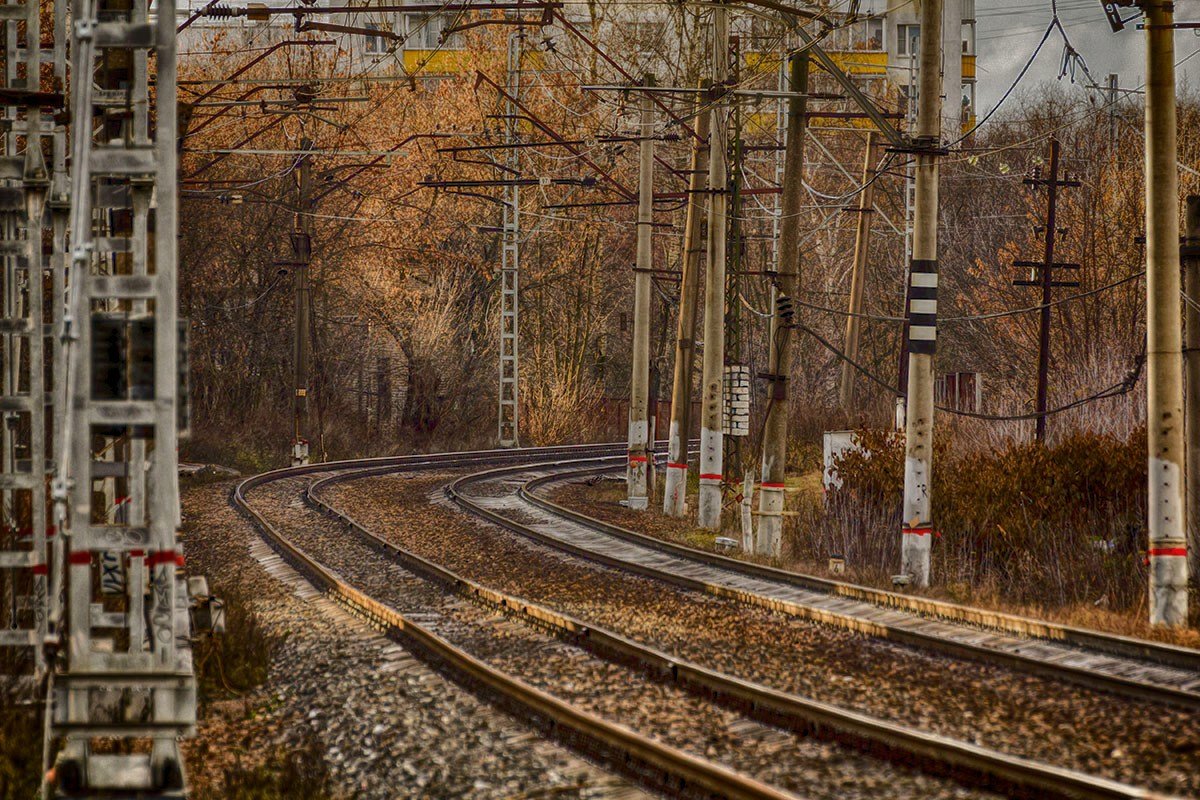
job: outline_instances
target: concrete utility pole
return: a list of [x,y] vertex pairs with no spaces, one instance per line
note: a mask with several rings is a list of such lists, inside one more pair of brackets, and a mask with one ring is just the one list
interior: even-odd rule
[[1184,433],[1181,344],[1177,145],[1177,125],[1175,87],[1173,5],[1166,0],[1143,2],[1146,36],[1145,153],[1147,285],[1147,389],[1149,501],[1150,621],[1153,625],[1184,626],[1187,621],[1187,590],[1188,568],[1183,492],[1184,474]]
[[758,532],[755,538],[755,553],[778,557],[782,550],[782,513],[784,508],[787,444],[789,357],[791,310],[790,298],[794,297],[799,284],[800,260],[800,216],[804,198],[803,176],[807,102],[809,59],[807,51],[791,54],[789,60],[791,97],[789,101],[784,170],[782,185],[780,241],[770,329],[768,372],[768,401],[763,431],[763,448]]
[[1200,196],[1192,195],[1187,198],[1185,243],[1182,254],[1184,258],[1184,291],[1188,301],[1184,304],[1186,337],[1183,350],[1186,374],[1185,408],[1186,462],[1186,516],[1188,535],[1189,566],[1191,574],[1200,574],[1200,459],[1200,312],[1196,303],[1200,302]]
[[[309,428],[308,405],[310,347],[310,302],[309,265],[311,257],[311,246],[309,209],[311,192],[311,154],[307,153],[301,157],[299,169],[299,197],[291,239],[293,254],[295,309],[294,371],[295,377],[294,404],[294,431],[291,462],[294,466],[309,464]],[[301,141],[301,150],[308,151],[312,150],[312,142],[306,138]]]
[[723,0],[713,6],[712,45],[715,95],[711,112],[709,159],[708,261],[706,271],[702,389],[703,410],[702,414],[698,522],[702,528],[719,529],[722,503],[723,436],[724,325],[727,202],[727,109],[725,96],[729,88],[728,27],[728,8]]
[[[667,465],[664,487],[664,513],[677,517],[685,516],[688,460],[687,447],[691,424],[692,373],[694,364],[696,307],[698,300],[700,258],[703,251],[704,197],[706,162],[706,141],[709,131],[709,115],[698,113],[695,123],[697,136],[692,149],[689,173],[688,198],[684,233],[680,298],[671,404],[671,417],[668,442]],[[698,94],[696,102],[698,112],[705,100],[704,94]],[[707,87],[707,82],[702,80],[701,87]]]
[[858,361],[864,291],[874,200],[875,131],[868,131],[862,177],[864,187],[859,194],[857,212],[854,258],[850,284],[849,313],[847,317],[844,349],[846,358],[842,363],[840,383],[840,403],[848,415],[855,411],[855,383],[856,373],[852,363]]
[[[648,460],[649,423],[648,418],[649,394],[650,324],[653,216],[653,142],[654,128],[652,98],[648,90],[640,93],[640,117],[638,217],[637,224],[632,368],[628,436],[627,502],[630,509],[644,510],[648,507],[647,472],[654,467]],[[642,84],[648,88],[654,85],[654,77],[647,73]]]
[[908,316],[909,363],[907,388],[905,477],[902,528],[902,579],[921,587],[929,586],[930,555],[933,532],[930,496],[931,487],[934,410],[934,355],[936,347],[938,183],[937,149],[940,145],[941,124],[940,107],[940,66],[942,59],[942,0],[925,0],[921,10],[916,136],[915,197]]

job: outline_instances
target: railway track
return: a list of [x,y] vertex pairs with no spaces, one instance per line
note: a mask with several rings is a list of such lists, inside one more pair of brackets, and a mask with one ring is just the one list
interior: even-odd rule
[[268,542],[312,584],[358,616],[376,626],[464,684],[580,750],[608,764],[612,764],[646,784],[681,797],[774,798],[781,800],[796,797],[742,774],[664,744],[559,699],[492,666],[451,642],[446,629],[456,624],[450,615],[427,609],[405,613],[358,588],[300,546],[261,510],[248,501],[248,494],[263,487],[338,469],[427,469],[439,466],[502,461],[521,457],[510,452],[492,453],[485,452],[425,457],[404,457],[288,468],[252,477],[237,485],[232,502],[252,520]]
[[1200,710],[1200,651],[1080,629],[779,570],[664,541],[590,517],[557,504],[537,493],[538,488],[624,467],[620,457],[591,456],[519,467],[499,467],[461,477],[446,489],[455,502],[472,513],[541,543],[583,558],[676,585],[959,658],[970,659],[1123,696],[1162,703],[1193,711]]
[[[247,490],[324,471],[331,473],[303,490],[308,502],[337,520],[377,554],[385,556],[408,574],[435,583],[452,595],[504,613],[506,618],[547,631],[555,642],[526,642],[524,646],[546,653],[567,646],[613,665],[633,665],[640,673],[691,697],[693,702],[713,700],[745,718],[739,725],[766,723],[848,746],[880,759],[941,776],[954,776],[960,784],[1016,796],[1049,797],[1149,797],[1158,795],[1112,781],[1003,754],[977,746],[921,732],[778,691],[693,664],[598,627],[469,580],[379,537],[322,497],[321,491],[333,483],[387,473],[477,464],[515,455],[482,453],[426,458],[375,460],[280,471],[249,480],[239,488],[236,498],[274,542],[315,582],[355,610],[414,644],[462,678],[502,698],[502,704],[535,717],[547,714],[544,697],[534,703],[520,681],[481,677],[488,666],[449,643],[456,635],[437,636],[458,624],[421,616],[421,625],[361,590],[305,552],[245,501]],[[655,777],[648,782],[672,792],[729,796],[771,796],[779,790],[710,763],[716,771],[697,775],[703,760],[628,730],[618,744],[611,731],[601,737],[593,727],[605,721],[587,718],[587,712],[557,707],[553,725],[573,732],[569,738],[600,745],[599,752],[644,765]],[[900,789],[900,796],[934,796],[946,792],[945,785],[917,789],[912,784]],[[587,457],[604,457],[603,448],[594,448]],[[512,639],[511,629],[490,635]],[[736,785],[718,786],[720,780],[732,780]]]

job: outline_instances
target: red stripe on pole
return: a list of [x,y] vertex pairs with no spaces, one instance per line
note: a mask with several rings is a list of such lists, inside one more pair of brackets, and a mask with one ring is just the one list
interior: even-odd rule
[[637,456],[631,455],[628,459],[630,463],[643,463],[647,461],[647,456]]
[[91,555],[90,551],[73,551],[68,555],[68,560],[71,565],[87,565],[91,563]]
[[785,484],[776,482],[763,482],[759,485],[763,488],[781,489],[785,488]]
[[699,480],[721,480],[723,476],[720,474],[704,473],[699,474]]
[[147,560],[147,564],[152,567],[165,563],[170,563],[175,561],[175,551],[159,551],[150,554]]
[[144,551],[139,549],[140,550],[131,550],[129,554],[131,558],[140,558],[144,556]]
[[1149,556],[1156,556],[1185,557],[1187,554],[1187,547],[1172,547],[1170,548],[1153,548],[1148,551]]
[[671,469],[678,469],[687,470],[689,465],[682,463],[667,462],[667,467]]
[[48,565],[44,564],[37,564],[32,567],[32,571],[34,575],[48,575]]
[[906,535],[915,535],[919,536],[930,535],[934,533],[934,529],[930,526],[910,527],[906,526],[902,528],[902,533]]

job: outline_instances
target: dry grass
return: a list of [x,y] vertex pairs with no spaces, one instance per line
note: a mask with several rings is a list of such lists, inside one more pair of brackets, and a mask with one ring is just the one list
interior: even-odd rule
[[[1148,626],[1147,574],[1143,558],[1145,531],[1144,437],[1136,433],[1127,439],[1079,434],[1047,449],[1018,444],[995,454],[975,453],[956,462],[942,455],[941,481],[935,488],[935,517],[940,534],[934,545],[933,585],[920,595],[1071,625],[1200,648],[1200,597],[1194,597],[1192,629],[1177,632]],[[903,453],[897,442],[882,434],[871,436],[872,458],[843,466],[844,489],[824,498],[817,469],[788,479],[801,492],[789,493],[788,504],[797,515],[787,518],[784,558],[772,561],[738,552],[737,557],[805,573],[887,589],[900,561],[900,499]],[[692,519],[678,520],[661,515],[661,494],[652,499],[649,514],[630,511],[617,503],[626,496],[623,482],[595,481],[561,487],[552,494],[557,501],[592,515],[669,541],[713,551],[716,533],[695,527]],[[834,576],[827,566],[831,554],[845,558],[846,573]],[[728,533],[739,529],[736,509],[727,508],[723,527]]]

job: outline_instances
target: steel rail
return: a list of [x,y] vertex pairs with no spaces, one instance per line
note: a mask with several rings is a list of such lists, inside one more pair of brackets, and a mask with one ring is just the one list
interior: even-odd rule
[[[642,545],[699,561],[712,566],[807,589],[864,601],[877,605],[927,616],[1070,645],[1122,657],[1152,661],[1165,665],[1200,672],[1200,650],[1061,624],[1003,612],[899,593],[805,574],[753,563],[655,538],[594,518],[550,500],[533,492],[539,487],[564,480],[562,474],[529,480],[520,490],[521,497],[544,510]],[[578,470],[575,475],[611,472],[611,467]]]
[[[1035,657],[894,625],[695,578],[582,547],[525,525],[473,502],[461,490],[465,485],[515,473],[619,458],[615,456],[497,468],[459,478],[446,487],[448,496],[467,511],[541,543],[582,558],[697,591],[736,600],[753,605],[947,655],[1077,684],[1089,689],[1200,711],[1200,693],[1102,672],[1085,667],[1043,660]],[[809,577],[764,567],[671,543],[606,523],[552,503],[528,491],[535,485],[561,480],[562,474],[535,478],[517,491],[520,497],[533,505],[614,538],[742,575],[767,579],[810,589],[800,581]],[[1188,649],[1130,640],[1149,652],[1175,659],[1170,666],[1178,666],[1181,660],[1191,666]],[[619,463],[573,472],[577,474],[612,471]],[[936,608],[938,602],[916,598],[915,608]],[[893,608],[903,610],[904,595],[881,593],[892,596]],[[1088,631],[1098,641],[1127,639]],[[977,611],[981,620],[993,612]],[[866,592],[876,592],[865,587],[854,587]],[[1038,638],[1024,634],[1032,642]]]
[[739,800],[795,800],[795,796],[723,767],[643,736],[562,701],[488,665],[385,604],[355,588],[291,542],[248,503],[245,492],[271,482],[330,470],[362,468],[379,470],[388,461],[390,468],[445,466],[485,459],[504,460],[531,455],[527,452],[504,450],[335,462],[289,467],[253,476],[239,483],[232,494],[233,503],[254,523],[267,541],[312,584],[392,638],[397,638],[468,685],[499,697],[503,703],[544,728],[556,731],[577,748],[586,741],[584,749],[643,781],[681,796],[722,797]]
[[448,591],[541,628],[606,660],[639,668],[659,680],[676,684],[693,695],[712,700],[762,722],[848,745],[880,757],[971,786],[1021,797],[1056,798],[1144,798],[1165,797],[1149,790],[1030,760],[927,732],[920,731],[734,677],[673,656],[577,618],[485,586],[386,540],[320,495],[322,488],[391,472],[388,466],[333,474],[309,484],[303,495],[309,505],[343,524],[375,550],[414,573],[440,584]]

